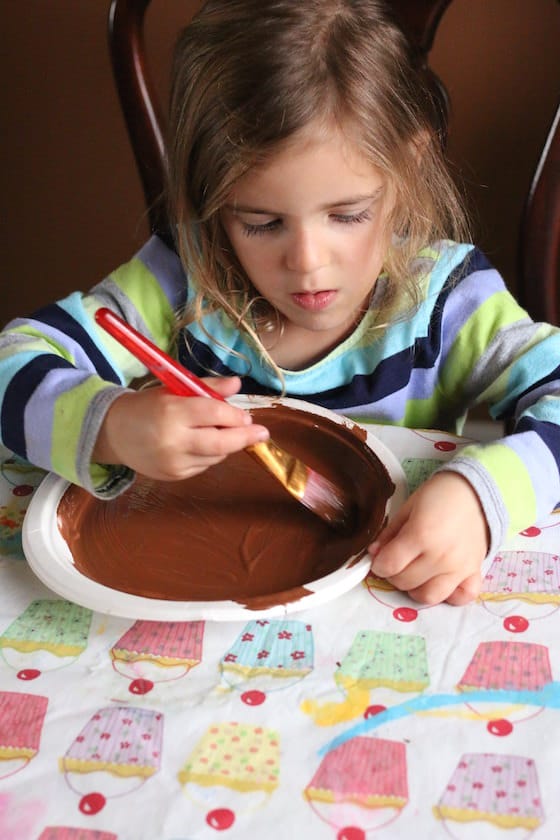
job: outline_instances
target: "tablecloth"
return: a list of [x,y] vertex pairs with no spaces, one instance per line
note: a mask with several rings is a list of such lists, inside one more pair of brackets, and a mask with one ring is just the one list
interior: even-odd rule
[[[422,606],[370,576],[363,583],[330,603],[278,619],[233,622],[167,622],[118,619],[66,601],[41,585],[22,556],[20,531],[25,511],[43,473],[1,449],[0,510],[0,839],[5,840],[194,840],[220,837],[256,840],[370,840],[374,838],[490,838],[556,840],[560,835],[560,519],[557,512],[515,537],[494,558],[478,601],[465,607]],[[386,427],[370,427],[399,458],[412,490],[467,441],[447,434]]]

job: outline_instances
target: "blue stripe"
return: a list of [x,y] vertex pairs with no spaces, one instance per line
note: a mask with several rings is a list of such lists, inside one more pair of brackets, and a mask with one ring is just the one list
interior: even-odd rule
[[[555,384],[560,378],[560,367],[556,367],[546,376],[531,383],[529,387],[517,393],[514,387],[513,377],[510,370],[510,378],[508,382],[508,391],[502,400],[493,407],[492,416],[498,420],[511,420],[514,410],[516,415],[523,411],[537,408],[537,400],[542,396],[538,393],[549,384]],[[533,364],[529,367],[528,359],[533,349],[539,352],[539,364],[541,368],[547,365],[545,361],[554,357],[551,352],[544,352],[547,348],[537,345],[526,353],[524,360],[528,367],[525,371],[517,362],[513,372],[520,370],[526,380],[528,372],[532,372],[536,368]],[[547,339],[543,344],[548,343]],[[549,393],[548,389],[545,394]]]
[[[533,392],[548,384],[557,382],[560,378],[560,366],[556,366],[547,376],[538,379],[537,381],[532,382],[530,386],[519,393],[519,395],[514,394],[513,396],[517,404],[528,397],[529,397],[529,404],[534,405],[534,397]],[[552,353],[549,348],[542,347],[541,350],[549,349],[549,352],[543,354],[539,358],[544,368],[545,364],[545,360],[547,361],[551,359]],[[557,338],[560,339],[560,334]]]
[[[308,398],[309,394],[321,393],[326,374],[333,393],[345,393],[351,376],[369,376],[375,373],[380,360],[403,352],[410,353],[410,347],[416,347],[408,366],[416,359],[416,367],[433,367],[434,352],[439,351],[439,339],[435,338],[436,346],[428,354],[416,339],[429,335],[430,317],[434,318],[432,329],[436,331],[440,328],[442,312],[433,313],[434,307],[443,307],[450,292],[470,270],[488,265],[485,257],[470,245],[455,245],[451,247],[444,246],[429,275],[427,297],[409,319],[397,320],[384,331],[381,340],[378,333],[368,337],[365,319],[351,337],[326,359],[300,372],[285,371],[287,393]],[[208,333],[214,340],[213,349],[209,355],[202,353],[206,363],[210,360],[209,367],[216,372],[230,371],[242,377],[250,375],[253,364],[261,382],[255,386],[255,393],[267,393],[281,387],[281,383],[270,370],[264,370],[260,356],[231,324],[214,313],[204,319],[204,329],[196,324],[190,324],[187,331],[196,355],[200,354],[202,345],[209,345]],[[353,398],[347,397],[348,404],[354,403]],[[241,357],[234,357],[233,351],[239,352]]]
[[[410,377],[411,366],[407,359],[412,355],[409,347],[400,353],[382,361],[372,373],[365,375],[357,375],[348,383],[338,387],[304,395],[307,401],[324,407],[344,409],[358,404],[375,402],[406,386]],[[190,353],[182,344],[179,351],[179,361],[197,376],[207,376],[211,374],[222,376],[238,375],[220,360],[206,344],[199,342],[191,337],[189,341]],[[241,393],[273,396],[279,394],[277,389],[264,385],[249,375],[242,377]],[[287,397],[301,397],[301,395],[287,391]]]
[[[401,335],[396,345],[403,348],[380,360],[373,370],[364,374],[356,374],[347,382],[326,390],[305,393],[305,400],[329,408],[346,409],[359,405],[375,403],[406,387],[414,369],[433,369],[441,348],[441,326],[446,300],[457,284],[473,267],[480,269],[489,263],[480,252],[469,251],[445,282],[438,295],[427,330],[427,334],[403,345],[404,336],[413,335],[412,325],[417,330],[417,325],[412,321],[407,324],[396,324],[396,331]],[[198,340],[190,333],[188,341],[189,350],[182,344],[180,348],[180,361],[197,376],[207,376],[210,372],[222,376],[236,375],[237,371],[231,368],[214,353],[206,343]],[[278,386],[265,385],[248,375],[243,376],[242,394],[274,395],[278,393]],[[377,352],[386,350],[385,339],[395,347],[394,330],[390,328],[380,345],[374,346]],[[301,398],[301,393],[291,392],[288,385],[287,396]],[[369,348],[361,348],[353,354],[361,353],[367,358]]]
[[[329,408],[345,408],[377,402],[392,395],[408,385],[414,370],[433,370],[441,352],[442,330],[442,323],[446,301],[461,280],[468,276],[473,271],[481,271],[492,267],[483,253],[475,249],[469,251],[463,259],[453,270],[443,285],[434,304],[426,335],[416,338],[414,343],[383,359],[371,373],[363,375],[355,375],[349,383],[336,388],[305,397],[311,402],[315,402]],[[417,393],[414,387],[407,396],[408,399],[425,398],[427,394]],[[409,327],[413,324],[415,332],[419,326],[411,321]],[[420,376],[416,385],[425,380]]]
[[557,467],[560,473],[560,427],[553,423],[546,421],[540,421],[533,418],[525,416],[519,422],[516,427],[515,431],[519,432],[534,431],[546,445],[554,459]]
[[[432,329],[439,329],[444,304],[453,288],[473,270],[477,270],[483,265],[488,265],[485,257],[470,245],[455,245],[451,248],[443,249],[429,274],[429,287],[417,311],[408,319],[396,322],[389,326],[384,337],[385,351],[386,357],[396,355],[411,345],[410,336],[429,336],[430,326],[433,322]],[[432,366],[432,361],[420,366]],[[355,353],[359,354],[361,349],[357,347]]]
[[[80,346],[91,362],[100,377],[107,381],[120,384],[120,378],[99,349],[87,331],[62,304],[51,304],[33,313],[33,319],[56,329]],[[74,295],[66,300],[74,299]]]
[[365,375],[357,375],[347,384],[312,395],[306,397],[310,402],[319,404],[327,408],[333,408],[346,409],[357,405],[375,403],[404,388],[408,385],[412,369],[411,360],[413,353],[412,348],[406,348],[399,353],[381,361],[377,367],[372,373]]
[[[456,289],[459,283],[474,272],[486,270],[492,267],[483,253],[475,249],[468,253],[449,275],[442,287],[433,306],[426,337],[415,339],[414,367],[427,369],[435,366],[440,355],[442,343],[442,323],[447,300],[452,292]],[[447,311],[444,316],[447,318]],[[459,325],[455,324],[455,329]]]
[[187,341],[179,343],[178,352],[178,358],[179,362],[195,375],[201,377],[205,377],[210,375],[229,376],[238,375],[235,371],[223,362],[210,348],[207,344],[197,339],[188,331],[188,336]]
[[41,354],[24,366],[14,375],[6,388],[0,419],[1,436],[5,446],[22,457],[27,458],[27,450],[25,436],[25,410],[30,399],[36,389],[53,368],[72,368],[71,364],[62,357],[52,354]]
[[[309,391],[309,377],[296,375],[290,383],[290,373],[286,375],[287,396],[299,398],[303,394],[308,401],[328,408],[342,410],[361,405],[370,405],[390,397],[403,389],[408,389],[407,398],[426,397],[426,385],[432,391],[435,383],[431,378],[437,376],[436,365],[441,354],[442,326],[447,300],[460,283],[474,271],[484,271],[491,268],[485,254],[466,245],[468,250],[457,248],[437,263],[430,279],[430,294],[413,318],[406,322],[399,322],[390,327],[381,340],[377,340],[371,345],[354,348],[329,365],[329,380],[341,383],[325,390]],[[194,330],[189,326],[188,350],[182,345],[180,351],[180,361],[198,376],[206,376],[210,373],[223,376],[242,375],[242,392],[263,395],[276,395],[280,389],[280,383],[271,375],[266,384],[240,371],[239,363],[233,361],[234,368],[212,350],[206,341],[193,335]],[[344,381],[344,373],[349,369],[365,371],[354,374],[350,380]],[[453,260],[457,261],[450,274],[446,274]],[[420,372],[413,380],[411,389],[411,377],[416,369]],[[429,300],[431,308],[431,318],[427,320]],[[332,375],[335,364],[340,376]],[[218,348],[218,352],[222,357],[226,354]],[[299,386],[308,386],[301,392]]]

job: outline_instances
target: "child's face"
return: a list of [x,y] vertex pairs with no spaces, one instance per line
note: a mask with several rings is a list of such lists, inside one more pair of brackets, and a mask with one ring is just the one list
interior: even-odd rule
[[392,205],[386,180],[367,160],[336,131],[327,132],[319,127],[311,128],[284,148],[262,167],[251,171],[238,181],[223,212],[224,226],[238,259],[255,287],[283,316],[283,331],[269,342],[272,356],[280,366],[295,367],[310,363],[335,346],[351,332],[367,307],[371,293],[382,267],[390,234],[387,228],[387,218]]

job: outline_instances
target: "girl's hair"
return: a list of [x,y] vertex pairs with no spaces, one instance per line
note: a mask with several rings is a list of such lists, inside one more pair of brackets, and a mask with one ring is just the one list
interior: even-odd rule
[[264,163],[288,140],[314,122],[340,129],[386,178],[397,199],[389,223],[393,237],[384,265],[388,280],[377,322],[389,313],[397,290],[407,295],[410,307],[418,303],[418,252],[444,238],[461,241],[468,237],[467,223],[457,190],[444,159],[437,127],[437,108],[405,37],[380,0],[209,0],[181,35],[174,57],[170,120],[168,201],[170,218],[176,232],[178,252],[197,290],[180,325],[200,319],[205,312],[222,310],[258,343],[264,357],[270,359],[256,336],[255,328],[279,317],[269,304],[261,299],[240,265],[223,229],[220,212],[237,180],[252,168]]

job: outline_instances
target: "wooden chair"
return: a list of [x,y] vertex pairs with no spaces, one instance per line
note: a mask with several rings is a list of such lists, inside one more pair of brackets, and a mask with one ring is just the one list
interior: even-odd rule
[[[165,179],[165,118],[155,95],[147,62],[143,33],[145,14],[151,0],[111,0],[109,19],[109,41],[115,80],[144,192],[152,231],[166,232],[167,224],[163,190]],[[517,297],[535,320],[544,320],[560,325],[560,104],[545,143],[526,201],[520,225]],[[392,4],[401,25],[415,47],[419,64],[425,71],[439,103],[440,134],[445,142],[449,108],[448,97],[444,85],[429,67],[428,60],[438,25],[451,0],[393,0]]]

